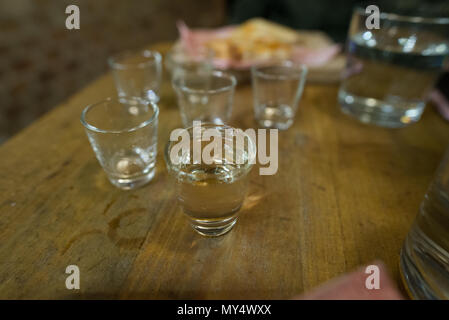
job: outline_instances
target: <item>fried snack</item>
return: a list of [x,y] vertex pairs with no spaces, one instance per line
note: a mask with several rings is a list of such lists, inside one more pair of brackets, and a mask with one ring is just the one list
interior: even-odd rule
[[211,48],[215,53],[218,59],[237,61],[256,61],[272,59],[287,59],[291,56],[293,45],[298,44],[299,40],[298,33],[291,29],[262,19],[256,18],[249,21],[237,27],[231,31],[228,37],[212,39],[205,42],[205,46]]
[[331,60],[340,50],[340,46],[329,40],[309,35],[305,32],[300,32],[260,18],[255,18],[237,26],[228,26],[217,29],[201,29],[191,30],[180,20],[177,25],[180,33],[180,44],[189,52],[194,55],[197,48],[206,47],[211,49],[214,53],[214,66],[220,69],[231,69],[246,70],[253,65],[268,63],[278,60],[291,60],[311,66],[320,66]]

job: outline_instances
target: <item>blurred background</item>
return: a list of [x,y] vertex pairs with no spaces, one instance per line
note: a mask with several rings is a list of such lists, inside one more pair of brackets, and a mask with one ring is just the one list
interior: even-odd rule
[[[360,1],[350,0],[237,0],[133,0],[125,1],[105,0],[0,0],[0,144],[76,92],[107,70],[106,59],[111,54],[127,49],[137,49],[155,42],[176,40],[178,34],[175,24],[177,20],[183,19],[190,27],[210,28],[228,24],[241,23],[252,17],[263,17],[299,29],[312,29],[324,31],[336,41],[344,42],[353,6]],[[81,15],[81,30],[66,30],[65,25],[65,8],[71,4],[79,5]],[[431,1],[407,0],[397,0],[403,7],[416,7],[433,3]]]

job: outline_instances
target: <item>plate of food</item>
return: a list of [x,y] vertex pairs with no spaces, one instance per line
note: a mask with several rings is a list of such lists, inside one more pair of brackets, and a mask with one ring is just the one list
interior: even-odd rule
[[241,81],[249,78],[251,66],[263,64],[268,65],[273,61],[290,60],[307,65],[309,69],[308,81],[317,82],[339,82],[340,74],[345,64],[345,59],[341,52],[341,45],[334,43],[325,33],[318,31],[295,30],[260,18],[254,18],[240,25],[228,26],[216,29],[191,29],[181,20],[177,25],[180,37],[175,46],[181,47],[194,54],[199,49],[209,49],[214,52],[213,63],[215,68],[231,72]]

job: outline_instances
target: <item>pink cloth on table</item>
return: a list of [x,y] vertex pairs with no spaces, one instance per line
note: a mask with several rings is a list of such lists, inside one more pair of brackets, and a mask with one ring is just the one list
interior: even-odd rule
[[331,60],[335,56],[340,52],[341,48],[340,44],[334,44],[318,49],[312,49],[300,46],[296,46],[293,48],[292,59],[294,61],[305,64],[309,66],[319,66],[324,64]]
[[[178,21],[177,25],[180,35],[181,44],[189,51],[193,54],[195,53],[195,48],[201,47],[205,45],[205,43],[213,39],[228,37],[236,27],[234,26],[229,26],[211,30],[203,29],[190,30],[184,22]],[[340,52],[341,46],[337,44],[327,46],[317,49],[313,49],[298,45],[294,46],[292,52],[291,60],[296,62],[305,64],[309,66],[319,66],[324,64],[329,61]],[[261,63],[261,61],[240,61],[228,59],[214,59],[214,65],[219,68],[224,69],[232,68],[237,69],[247,69],[255,64]]]
[[304,294],[295,297],[292,299],[301,300],[403,300],[404,298],[401,294],[388,274],[387,270],[383,263],[379,261],[376,261],[371,264],[379,267],[380,282],[379,289],[367,289],[365,283],[370,274],[365,272],[366,266],[348,274],[345,274],[309,291]]
[[203,46],[206,42],[213,39],[222,38],[226,38],[231,32],[236,27],[232,26],[229,26],[217,29],[210,30],[208,29],[198,29],[194,31],[188,28],[186,24],[182,21],[177,21],[177,27],[179,32],[182,45],[188,50],[195,53],[195,48]]
[[431,92],[430,97],[430,99],[434,104],[437,110],[443,118],[449,121],[449,102],[447,98],[437,89],[435,89]]

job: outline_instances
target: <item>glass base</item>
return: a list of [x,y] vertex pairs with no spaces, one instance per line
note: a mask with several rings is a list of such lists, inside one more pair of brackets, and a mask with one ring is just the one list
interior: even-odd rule
[[349,93],[343,90],[340,90],[338,99],[341,106],[342,112],[356,118],[363,123],[372,124],[383,127],[392,128],[401,128],[416,122],[419,121],[425,106],[425,102],[411,102],[403,101],[399,98],[394,99],[390,102],[385,101],[372,98],[360,97]]
[[272,120],[266,119],[260,119],[258,120],[257,121],[258,125],[264,128],[269,129],[287,130],[293,123],[293,119],[289,119],[284,122],[277,122]]
[[[141,98],[148,100],[153,103],[157,104],[160,100],[160,98],[156,92],[152,90],[149,90],[144,92],[140,95],[137,96]],[[119,88],[119,92],[118,97],[119,95],[119,100],[123,103],[128,103],[128,104],[133,100],[136,95],[134,94],[123,91]],[[131,103],[132,106],[132,101]]]
[[203,236],[210,237],[217,237],[225,234],[231,230],[237,221],[237,216],[236,215],[224,220],[202,220],[194,219],[190,218],[191,221],[191,225],[196,232]]
[[426,236],[420,235],[421,231],[412,230],[405,241],[400,256],[400,270],[402,279],[409,294],[413,299],[425,299],[429,300],[442,299],[449,299],[448,282],[448,262],[443,253],[438,250]]
[[407,253],[405,248],[402,248],[400,256],[400,271],[401,277],[407,292],[412,299],[436,299],[429,288],[421,275],[414,264],[411,260]]
[[285,104],[270,103],[268,104],[261,104],[256,106],[255,115],[256,121],[258,125],[264,128],[270,129],[287,130],[293,123],[296,108],[294,108],[289,105]]
[[155,168],[152,168],[147,174],[140,176],[129,178],[124,178],[108,177],[110,182],[115,186],[121,189],[125,190],[129,190],[138,188],[145,185],[151,181],[155,175]]

